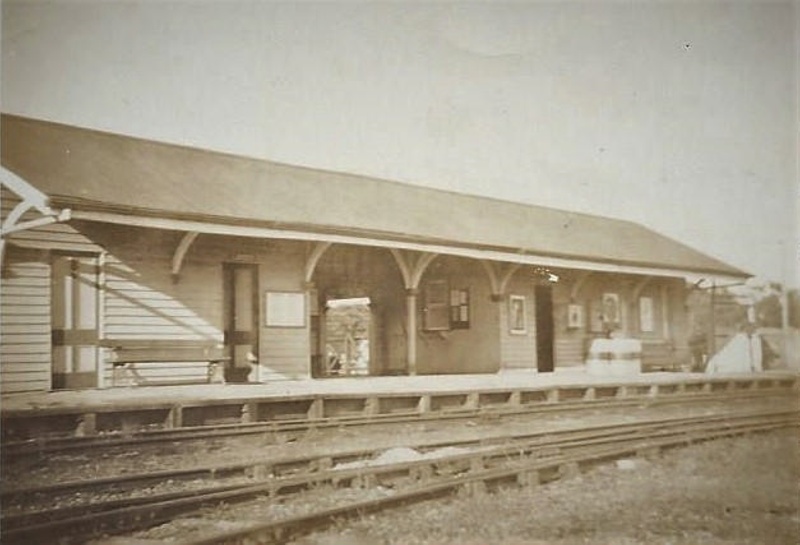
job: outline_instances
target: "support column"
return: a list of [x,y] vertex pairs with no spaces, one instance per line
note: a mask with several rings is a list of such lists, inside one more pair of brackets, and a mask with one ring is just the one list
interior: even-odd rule
[[408,372],[410,376],[415,376],[417,371],[416,367],[417,361],[417,310],[418,288],[408,288],[406,292],[407,328],[408,333],[407,354],[407,362]]
[[306,296],[306,317],[308,326],[309,342],[310,346],[308,374],[309,378],[313,378],[325,375],[327,355],[325,334],[324,313],[319,304],[317,288],[315,283],[307,280],[304,284],[304,288]]
[[423,274],[432,261],[436,258],[438,254],[425,252],[418,254],[407,253],[397,249],[390,249],[391,252],[397,263],[403,278],[406,291],[406,302],[407,356],[407,369],[410,376],[416,375],[417,353],[417,308],[418,288]]

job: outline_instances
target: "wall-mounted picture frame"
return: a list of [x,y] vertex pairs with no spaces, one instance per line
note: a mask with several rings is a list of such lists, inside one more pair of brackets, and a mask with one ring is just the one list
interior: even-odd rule
[[527,333],[526,300],[525,296],[519,295],[509,295],[509,305],[508,309],[509,313],[508,322],[509,320],[509,332],[512,334],[521,335]]
[[568,329],[579,329],[583,327],[585,322],[584,315],[584,309],[583,305],[577,304],[568,304],[567,325]]
[[604,293],[602,297],[603,320],[607,326],[619,326],[621,322],[619,295],[616,293]]
[[303,292],[266,292],[265,297],[265,327],[305,327],[306,323],[306,294]]

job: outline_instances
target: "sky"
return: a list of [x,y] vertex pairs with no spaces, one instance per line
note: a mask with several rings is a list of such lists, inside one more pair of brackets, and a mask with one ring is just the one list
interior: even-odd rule
[[197,1],[3,0],[0,107],[5,112],[286,163],[374,176],[403,182],[635,221],[760,277],[797,287],[798,239],[798,35],[800,5],[789,2],[489,2],[267,2],[227,0]]

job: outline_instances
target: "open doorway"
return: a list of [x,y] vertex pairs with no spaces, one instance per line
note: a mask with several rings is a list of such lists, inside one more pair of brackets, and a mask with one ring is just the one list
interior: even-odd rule
[[347,376],[365,376],[370,374],[371,362],[371,345],[372,319],[371,300],[367,297],[327,300],[325,308],[325,331],[324,335],[325,345],[325,362],[321,374],[326,377]]
[[552,372],[554,369],[554,333],[553,300],[552,287],[549,285],[537,285],[535,289],[535,302],[537,362],[537,368],[539,372]]
[[[223,277],[224,281],[223,292],[224,316],[224,341],[227,354],[231,359],[224,373],[227,382],[247,382],[253,366],[253,362],[257,361],[259,349],[259,335],[258,266],[254,264],[234,263],[224,263],[223,268]],[[252,378],[253,382],[259,379],[256,372]]]

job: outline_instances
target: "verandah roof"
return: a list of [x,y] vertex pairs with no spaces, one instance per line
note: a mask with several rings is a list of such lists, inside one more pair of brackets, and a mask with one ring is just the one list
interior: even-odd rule
[[325,171],[163,143],[4,114],[1,121],[2,164],[51,197],[53,205],[155,217],[174,218],[316,232],[342,233],[375,238],[424,242],[595,262],[741,277],[750,276],[740,270],[632,222],[433,189],[350,174]]

